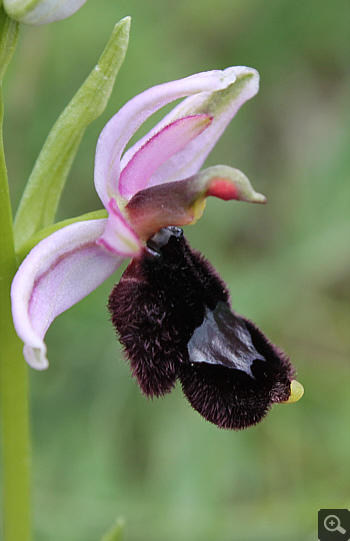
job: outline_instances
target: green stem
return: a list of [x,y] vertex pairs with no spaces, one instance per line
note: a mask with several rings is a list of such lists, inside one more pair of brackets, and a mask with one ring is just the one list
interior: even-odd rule
[[[22,356],[22,345],[14,330],[11,313],[10,292],[11,281],[16,270],[16,260],[14,247],[12,217],[2,136],[3,105],[1,89],[0,87],[0,248],[0,363],[1,421],[3,476],[3,541],[31,541],[30,473],[30,442],[28,404],[28,377],[27,368]],[[11,58],[18,36],[18,24],[8,18],[0,7],[0,73],[2,77]]]

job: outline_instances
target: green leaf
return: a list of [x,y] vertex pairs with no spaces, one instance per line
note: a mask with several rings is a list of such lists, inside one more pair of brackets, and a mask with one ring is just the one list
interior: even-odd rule
[[101,541],[122,541],[122,540],[124,536],[124,526],[125,524],[123,519],[118,519],[112,529],[103,537]]
[[16,252],[20,251],[24,244],[38,231],[52,225],[63,188],[70,169],[86,127],[103,112],[110,96],[116,76],[123,61],[127,50],[130,25],[130,17],[126,17],[115,26],[110,39],[96,66],[58,119],[52,129],[38,157],[22,197],[15,220],[14,229]]

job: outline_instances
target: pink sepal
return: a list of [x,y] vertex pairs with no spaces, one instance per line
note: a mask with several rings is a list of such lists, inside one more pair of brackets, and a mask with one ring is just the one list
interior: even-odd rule
[[[229,68],[223,71],[216,70],[200,73],[184,78],[155,86],[136,96],[124,105],[114,117],[106,124],[99,137],[96,149],[94,178],[96,190],[106,209],[110,198],[118,196],[118,186],[120,171],[143,144],[152,136],[167,124],[180,117],[179,116],[162,125],[159,129],[155,130],[132,147],[132,152],[128,151],[127,158],[120,163],[122,154],[131,137],[150,116],[162,107],[175,100],[184,97],[194,95],[194,99],[199,95],[206,92],[211,93],[225,88],[236,80],[236,68]],[[181,117],[202,113],[189,111]]]
[[12,283],[11,293],[13,320],[17,334],[25,344],[23,350],[26,361],[34,368],[41,370],[48,367],[44,337],[49,326],[56,317],[79,301],[100,285],[120,266],[125,258],[112,256],[95,243],[101,235],[105,226],[106,220],[92,220],[72,224],[54,233],[40,242],[29,254],[20,267]]

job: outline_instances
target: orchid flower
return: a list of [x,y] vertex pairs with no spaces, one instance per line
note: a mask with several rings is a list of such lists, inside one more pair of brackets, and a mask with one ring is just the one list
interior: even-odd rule
[[[108,214],[108,218],[77,222],[62,228],[40,242],[27,256],[13,280],[11,296],[15,328],[24,345],[24,356],[29,365],[40,370],[48,367],[44,339],[47,329],[56,317],[87,295],[116,271],[126,258],[133,258],[118,285],[114,288],[109,301],[111,317],[142,391],[149,396],[158,396],[170,391],[179,378],[188,400],[205,418],[224,428],[243,428],[260,420],[273,402],[293,401],[300,397],[300,384],[296,386],[292,364],[253,325],[230,310],[227,289],[208,262],[189,247],[180,228],[196,221],[202,214],[206,198],[211,195],[222,199],[264,203],[266,197],[255,192],[246,176],[241,171],[225,166],[216,166],[200,171],[203,162],[241,105],[258,92],[258,72],[248,67],[234,67],[221,71],[205,72],[150,88],[128,102],[107,124],[101,133],[96,148],[94,181],[97,192]],[[158,109],[179,98],[185,98],[148,133],[123,154],[126,146],[135,132]],[[249,401],[239,409],[240,393]]]
[[10,17],[18,21],[29,25],[38,26],[67,18],[73,14],[85,4],[86,0],[3,0],[4,9]]

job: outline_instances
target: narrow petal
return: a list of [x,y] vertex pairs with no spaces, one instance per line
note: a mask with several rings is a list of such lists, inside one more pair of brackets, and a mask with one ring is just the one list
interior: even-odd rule
[[140,238],[146,240],[162,228],[170,226],[183,226],[194,222],[201,217],[205,204],[206,197],[213,196],[225,200],[239,200],[256,203],[265,203],[266,199],[263,195],[255,192],[248,179],[240,170],[221,165],[211,167],[187,179],[154,186],[136,193],[126,206],[125,211],[135,231]]
[[121,173],[119,183],[119,191],[120,195],[128,200],[137,192],[147,187],[148,181],[154,171],[170,157],[178,152],[202,132],[210,125],[212,118],[208,115],[196,115],[179,119],[168,125],[150,139],[134,154]]
[[126,152],[122,160],[122,168],[129,159],[144,143],[145,139],[151,137],[165,126],[177,119],[190,115],[207,114],[213,117],[211,125],[197,137],[191,141],[177,153],[173,155],[156,170],[148,182],[148,187],[189,177],[197,173],[222,134],[241,106],[258,92],[259,86],[259,75],[257,71],[251,68],[238,66],[230,69],[230,73],[235,74],[235,78],[222,90],[205,92],[189,97],[172,110],[155,128]]
[[139,255],[141,251],[142,243],[125,219],[119,209],[115,200],[111,199],[108,206],[108,210],[109,214],[106,226],[102,236],[97,240],[97,244],[102,246],[111,253],[117,255],[121,255],[124,257],[133,257]]
[[[109,199],[118,197],[118,185],[120,170],[120,159],[125,147],[132,136],[143,123],[155,112],[170,102],[183,97],[205,92],[212,92],[223,89],[230,85],[236,78],[235,68],[229,68],[223,71],[215,70],[201,73],[182,79],[155,86],[147,90],[130,100],[107,124],[102,131],[97,144],[95,162],[95,187],[103,204],[107,206]],[[129,153],[124,165],[129,161],[134,153],[144,144],[149,137],[145,137],[134,149],[133,154]],[[182,116],[190,116],[192,113],[181,115]],[[162,128],[172,122],[168,121]],[[159,129],[151,133],[154,135]]]
[[107,220],[97,220],[76,223],[68,226],[56,232],[39,243],[29,254],[20,267],[13,281],[11,292],[13,319],[17,333],[24,343],[24,356],[26,360],[32,367],[40,370],[47,368],[46,346],[43,340],[49,326],[58,315],[82,299],[108,278],[120,265],[125,258],[109,255],[105,250],[96,244],[96,240],[102,235]]

